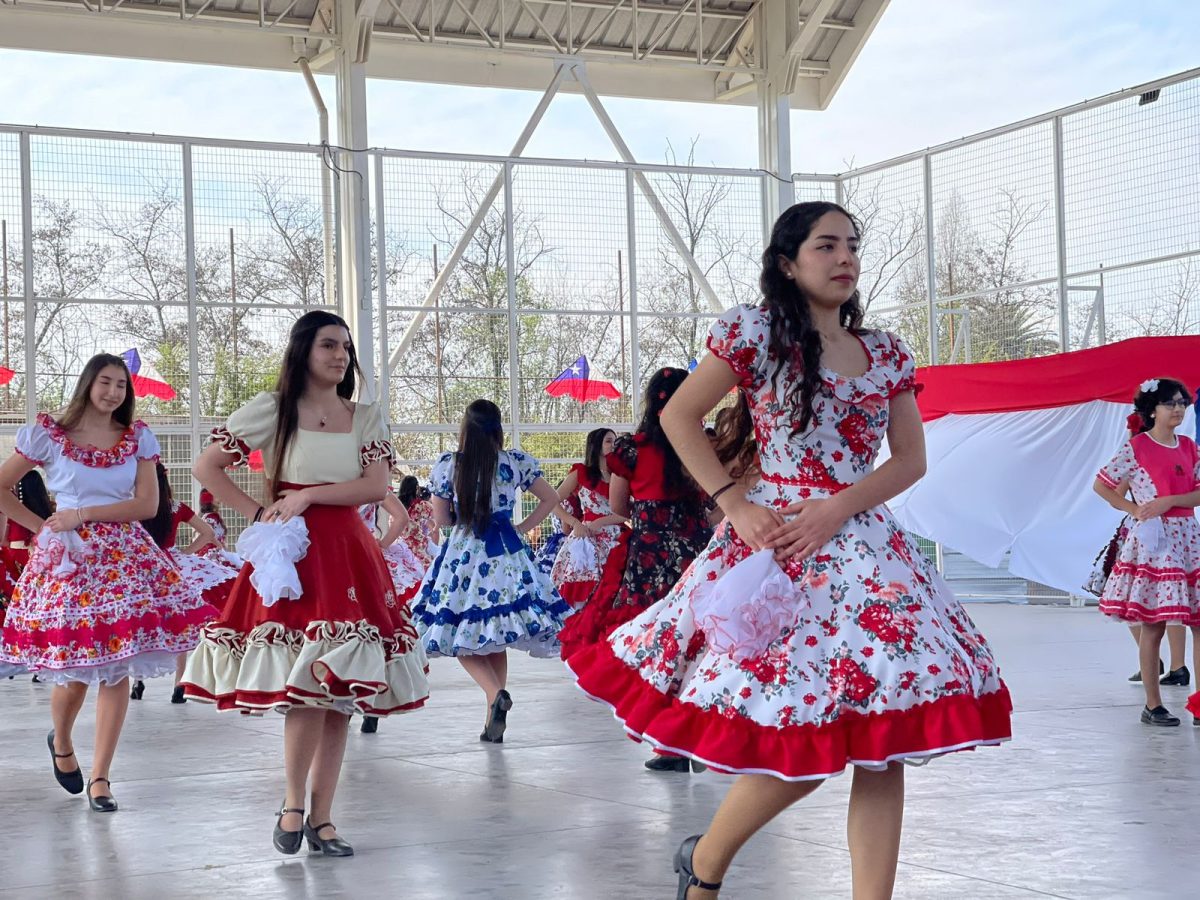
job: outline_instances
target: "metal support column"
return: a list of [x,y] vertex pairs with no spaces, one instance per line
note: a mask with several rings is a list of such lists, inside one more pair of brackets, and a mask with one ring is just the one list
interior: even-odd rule
[[761,79],[758,84],[758,124],[759,166],[767,173],[764,177],[763,206],[764,234],[769,240],[770,230],[780,214],[795,202],[794,186],[791,180],[790,102],[788,97],[780,94],[776,86],[768,79]]
[[510,436],[514,447],[520,450],[521,440],[519,425],[521,420],[520,402],[519,320],[517,315],[516,296],[517,289],[514,230],[513,163],[509,161],[504,163],[503,181],[505,243],[505,261],[507,280],[508,341],[509,355],[509,404]]
[[634,180],[632,169],[625,171],[625,186],[627,229],[628,281],[630,304],[630,361],[631,377],[628,385],[622,387],[628,390],[632,422],[636,428],[641,416],[640,405],[641,401],[640,338],[638,308],[637,244]]
[[931,158],[926,154],[923,158],[923,180],[925,231],[926,279],[928,303],[927,318],[927,325],[929,332],[929,365],[937,365],[939,361],[939,319],[936,298],[937,283],[936,274],[936,263]]
[[19,163],[20,167],[23,298],[24,319],[26,332],[25,351],[25,395],[26,421],[32,423],[37,416],[36,323],[34,296],[34,266],[31,159],[30,137],[27,131],[19,134]]
[[355,0],[336,0],[338,47],[336,69],[338,134],[340,146],[346,149],[339,152],[339,247],[338,267],[342,313],[349,324],[364,375],[363,394],[373,398],[375,391],[374,346],[372,336],[372,309],[370,230],[370,206],[368,186],[368,132],[365,81],[365,63],[356,61],[355,55],[358,44],[358,29],[369,25],[356,18]]
[[[197,295],[192,144],[184,143],[181,149],[185,251],[185,282],[188,317],[189,411],[191,459],[199,456],[201,448],[199,352],[197,337]],[[199,503],[199,486],[194,479],[189,479],[192,489],[192,502]]]
[[1070,348],[1069,306],[1066,274],[1067,270],[1065,221],[1065,201],[1063,155],[1062,118],[1057,116],[1053,120],[1053,162],[1056,246],[1056,269],[1059,300],[1059,328],[1060,350],[1066,353]]
[[376,246],[377,302],[379,329],[379,348],[376,396],[384,411],[385,421],[391,421],[390,410],[390,377],[392,369],[389,356],[388,315],[388,266],[386,244],[386,226],[383,169],[383,157],[377,154],[374,158],[374,169]]

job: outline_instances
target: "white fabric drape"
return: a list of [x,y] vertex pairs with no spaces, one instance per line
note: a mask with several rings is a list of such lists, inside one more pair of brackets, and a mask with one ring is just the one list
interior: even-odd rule
[[[1078,595],[1097,552],[1111,537],[1122,514],[1105,503],[1092,489],[1097,471],[1111,459],[1128,436],[1125,423],[1131,406],[1104,401],[1095,401],[1066,407],[994,414],[950,415],[925,423],[928,467],[926,477],[888,504],[903,527],[991,567],[999,566],[1006,551],[1011,549],[1010,573]],[[1179,433],[1195,434],[1194,415],[1190,409]],[[880,452],[879,465],[888,457],[886,443]]]

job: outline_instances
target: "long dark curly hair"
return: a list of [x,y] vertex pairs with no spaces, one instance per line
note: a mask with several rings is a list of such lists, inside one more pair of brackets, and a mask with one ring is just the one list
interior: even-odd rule
[[1141,419],[1141,427],[1135,430],[1129,429],[1135,434],[1148,431],[1154,426],[1154,420],[1153,415],[1158,404],[1171,401],[1178,394],[1190,404],[1194,401],[1193,396],[1180,380],[1163,377],[1152,379],[1158,382],[1156,388],[1150,391],[1139,390],[1134,399],[1135,414]]
[[752,414],[747,393],[739,388],[737,400],[734,406],[724,408],[716,415],[714,449],[720,462],[730,468],[731,477],[740,479],[756,466],[757,456],[757,444]]
[[676,452],[662,428],[660,418],[662,411],[688,375],[684,369],[667,367],[656,371],[646,385],[642,419],[636,431],[644,436],[646,442],[660,448],[664,457],[664,471],[663,484],[670,492],[684,492],[695,489]]
[[[787,277],[780,265],[781,258],[794,259],[800,246],[809,236],[815,223],[827,213],[835,212],[845,216],[853,225],[856,235],[862,237],[862,227],[858,220],[840,205],[831,202],[819,201],[795,204],[782,213],[773,226],[769,244],[763,253],[760,286],[764,302],[770,313],[769,353],[778,361],[772,378],[777,380],[795,354],[801,355],[802,375],[799,383],[787,387],[784,401],[799,409],[793,434],[807,430],[814,416],[813,402],[819,388],[822,345],[819,333],[813,324],[808,299],[798,284]],[[857,289],[839,308],[839,324],[855,333],[861,330],[864,314]]]

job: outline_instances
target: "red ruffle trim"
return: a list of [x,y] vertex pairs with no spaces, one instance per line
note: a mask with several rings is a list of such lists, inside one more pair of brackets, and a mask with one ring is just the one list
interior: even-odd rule
[[1131,623],[1142,623],[1181,622],[1190,627],[1200,627],[1200,611],[1186,606],[1168,606],[1151,608],[1143,605],[1126,601],[1102,600],[1099,605],[1100,612],[1107,616]]
[[1157,582],[1186,582],[1192,584],[1200,584],[1200,570],[1188,571],[1178,568],[1161,568],[1122,562],[1117,562],[1113,567],[1110,577],[1121,575],[1129,575],[1136,580],[1147,580]]
[[721,772],[768,774],[788,781],[814,780],[842,773],[847,765],[877,766],[903,759],[924,758],[983,745],[995,745],[1011,738],[1011,700],[1007,687],[981,696],[950,696],[907,709],[868,714],[844,713],[834,724],[766,727],[744,717],[730,718],[661,693],[616,657],[607,641],[585,649],[566,661],[583,692],[608,705],[633,739],[648,741],[659,748],[694,758]]
[[1187,710],[1195,717],[1200,718],[1200,691],[1199,691],[1189,696],[1186,705]]
[[314,693],[289,685],[278,691],[264,692],[242,690],[220,696],[211,694],[194,683],[182,682],[186,698],[214,704],[219,711],[237,710],[245,714],[258,714],[271,709],[286,709],[311,705],[306,700],[317,701],[321,706],[340,700],[353,702],[355,710],[364,714],[383,717],[422,708],[428,700],[427,696],[410,703],[387,708],[375,707],[368,700],[387,690],[387,685],[342,681],[326,667],[326,674],[320,681],[330,693]]
[[[75,444],[61,425],[46,413],[40,413],[36,418],[37,424],[44,428],[52,440],[60,445],[63,455],[73,460],[90,467],[106,468],[122,464],[127,458],[135,453],[139,446],[139,431],[148,428],[143,421],[137,420],[125,429],[118,441],[112,447],[104,448]],[[158,456],[144,458],[154,462]]]

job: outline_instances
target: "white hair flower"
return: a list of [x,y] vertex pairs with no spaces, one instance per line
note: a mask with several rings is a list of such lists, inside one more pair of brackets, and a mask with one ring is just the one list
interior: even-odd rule
[[1155,392],[1159,386],[1159,379],[1149,379],[1141,384],[1139,387],[1140,392],[1145,393]]

